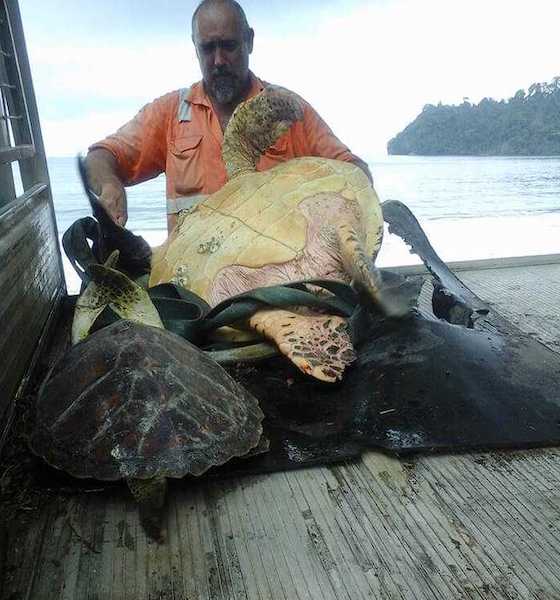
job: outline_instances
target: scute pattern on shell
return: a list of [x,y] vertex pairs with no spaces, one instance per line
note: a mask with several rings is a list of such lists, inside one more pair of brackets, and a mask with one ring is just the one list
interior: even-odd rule
[[31,441],[32,449],[54,467],[65,470],[76,477],[91,477],[103,480],[113,480],[127,477],[148,478],[158,475],[179,478],[187,474],[200,475],[213,466],[222,464],[234,457],[244,455],[257,445],[261,436],[263,415],[255,398],[232,379],[220,366],[191,344],[167,331],[127,321],[119,321],[91,335],[83,342],[71,348],[56,366],[40,390],[37,408],[37,426]]
[[[291,160],[266,171],[249,173],[231,181],[185,216],[180,227],[176,228],[163,245],[154,249],[149,286],[177,279],[178,273],[188,281],[188,288],[210,302],[212,288],[223,271],[232,265],[256,270],[272,265],[285,265],[297,260],[309,245],[310,219],[305,206],[313,204],[313,211],[320,221],[335,200],[343,200],[360,212],[359,222],[365,233],[364,250],[372,257],[380,246],[383,229],[383,219],[378,198],[362,170],[350,163],[314,157],[306,157]],[[331,264],[309,266],[310,276],[318,278],[330,278]],[[318,197],[323,199],[324,212],[317,202]],[[206,247],[216,248],[215,252],[203,252]]]

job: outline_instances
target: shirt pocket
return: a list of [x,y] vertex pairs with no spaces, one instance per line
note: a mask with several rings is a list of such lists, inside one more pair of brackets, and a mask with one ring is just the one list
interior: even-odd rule
[[176,194],[180,196],[201,192],[204,186],[204,163],[202,155],[203,138],[203,134],[192,134],[175,139],[170,142],[168,159],[171,163],[171,169],[167,169],[173,173],[174,186]]

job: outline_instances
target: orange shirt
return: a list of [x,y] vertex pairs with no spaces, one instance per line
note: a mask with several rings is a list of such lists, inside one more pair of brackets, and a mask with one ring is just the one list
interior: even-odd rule
[[[223,133],[217,116],[200,81],[187,90],[179,90],[166,94],[143,107],[139,113],[114,134],[92,145],[90,149],[103,148],[111,152],[117,160],[119,176],[125,185],[132,185],[157,176],[162,172],[166,173],[167,212],[171,214],[192,206],[205,197],[221,188],[227,182],[227,175],[221,152]],[[327,125],[310,105],[302,99],[304,118],[296,123],[268,149],[257,164],[257,170],[262,171],[291,158],[305,156],[318,156],[352,162],[355,158],[348,148],[339,141]],[[249,97],[256,96],[266,85],[251,73],[251,86]]]

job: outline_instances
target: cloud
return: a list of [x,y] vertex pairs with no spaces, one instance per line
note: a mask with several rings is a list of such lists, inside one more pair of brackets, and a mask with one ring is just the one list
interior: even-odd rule
[[473,0],[469,2],[430,0],[421,1],[401,0],[382,4],[367,3],[344,16],[324,16],[323,20],[286,42],[278,35],[266,38],[255,58],[260,70],[296,89],[311,101],[338,133],[362,154],[384,151],[385,143],[419,113],[426,103],[458,103],[467,95],[474,102],[486,96],[507,97],[536,81],[549,79],[558,74],[556,25],[560,11],[560,4],[546,1],[520,2]]
[[200,75],[194,51],[186,40],[182,42],[162,43],[146,52],[146,47],[137,45],[137,41],[125,46],[98,47],[85,45],[79,47],[65,44],[54,44],[38,47],[32,45],[30,54],[36,86],[48,97],[88,96],[96,98],[100,103],[117,98],[122,98],[138,100],[159,95],[171,85],[179,87],[189,80],[197,79]]
[[[265,11],[261,4],[246,2],[256,33],[256,43],[252,61],[253,70],[264,79],[294,89],[311,102],[334,130],[353,150],[367,158],[384,151],[386,142],[417,115],[425,103],[458,103],[466,96],[475,102],[486,96],[500,98],[512,96],[517,89],[559,75],[556,27],[560,17],[560,3],[547,0],[518,1],[488,0],[389,0],[374,3],[359,0],[306,5],[272,0]],[[196,57],[183,23],[191,5],[181,12],[181,26],[169,24],[169,35],[165,36],[166,20],[159,17],[151,35],[148,27],[143,27],[141,35],[128,23],[122,25],[126,7],[135,12],[135,27],[149,19],[151,12],[144,15],[135,2],[119,1],[116,15],[111,14],[111,3],[103,5],[108,14],[102,28],[97,20],[89,36],[75,35],[69,27],[68,36],[40,34],[28,42],[48,152],[64,152],[64,148],[85,147],[132,116],[146,102],[170,90],[190,84],[200,78]],[[161,11],[177,5],[172,0]],[[30,9],[27,18],[35,18]]]
[[115,112],[94,112],[81,115],[77,117],[45,120],[42,124],[42,131],[46,153],[49,157],[62,156],[75,156],[78,152],[83,153],[87,152],[88,146],[113,132],[131,117],[129,111],[119,111]]

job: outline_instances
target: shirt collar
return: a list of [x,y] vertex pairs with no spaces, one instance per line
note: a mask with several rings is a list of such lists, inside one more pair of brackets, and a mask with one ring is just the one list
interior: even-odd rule
[[[204,91],[203,81],[199,81],[191,86],[190,92],[184,101],[194,104],[202,105],[212,109],[212,104],[210,99]],[[265,87],[262,81],[249,70],[250,86],[249,92],[247,97],[250,98],[261,92]]]

